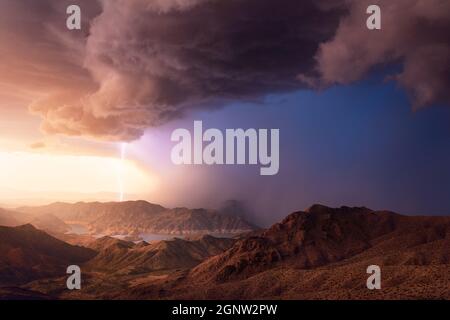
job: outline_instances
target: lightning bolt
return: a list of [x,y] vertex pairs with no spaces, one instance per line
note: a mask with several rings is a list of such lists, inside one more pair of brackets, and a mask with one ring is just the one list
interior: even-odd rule
[[126,156],[126,151],[127,143],[121,143],[120,146],[120,162],[118,168],[118,177],[119,197],[119,201],[122,202],[124,201],[124,174],[125,168],[124,163]]

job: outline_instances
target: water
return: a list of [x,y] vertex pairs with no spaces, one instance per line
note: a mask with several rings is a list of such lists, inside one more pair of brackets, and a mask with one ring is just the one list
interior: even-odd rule
[[[175,238],[183,239],[187,236],[181,235],[159,234],[147,233],[143,233],[138,235],[143,241],[150,242],[166,240],[171,240]],[[85,235],[89,234],[87,227],[81,224],[71,223],[67,225],[70,227],[70,231],[66,234]],[[222,238],[231,238],[237,234],[226,234],[211,234],[212,236]],[[119,239],[124,239],[130,235],[110,235],[113,237]],[[93,235],[96,239],[106,235],[102,234]],[[194,235],[189,235],[186,237],[193,236]]]
[[[139,235],[140,238],[145,241],[148,242],[154,241],[169,240],[176,238],[183,238],[183,236],[181,235],[172,235],[160,234],[144,233]],[[68,234],[81,235],[88,235],[89,233],[87,227],[81,224],[73,223],[69,223],[66,225],[68,225],[70,229],[67,233]],[[124,239],[130,235],[109,235],[111,236],[118,239]],[[96,235],[92,235],[96,238],[100,238],[106,235],[104,234],[98,234]]]
[[182,235],[170,235],[158,234],[144,233],[146,234],[141,234],[139,235],[141,239],[147,242],[157,241],[166,240],[170,240],[176,238],[184,238],[184,236]]
[[84,225],[80,224],[66,224],[70,227],[70,231],[67,232],[67,234],[84,235],[88,234],[88,230]]

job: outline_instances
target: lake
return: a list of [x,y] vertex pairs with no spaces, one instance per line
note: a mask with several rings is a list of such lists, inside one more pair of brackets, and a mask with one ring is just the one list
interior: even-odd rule
[[[149,242],[165,240],[170,240],[175,238],[179,238],[181,239],[185,238],[185,235],[156,234],[150,233],[143,233],[138,236],[144,241]],[[67,224],[70,228],[70,231],[68,231],[67,234],[83,235],[88,235],[89,233],[88,229],[85,225],[76,223],[69,223]],[[231,238],[237,234],[211,234],[212,236],[220,238]],[[128,237],[128,235],[114,235],[110,236],[118,239],[123,239]],[[93,235],[93,237],[98,238],[105,236],[104,234],[100,234],[96,235]],[[188,237],[193,235],[188,235]]]
[[67,232],[67,234],[84,235],[88,234],[88,230],[85,225],[79,224],[66,224],[69,226],[70,230],[70,231]]

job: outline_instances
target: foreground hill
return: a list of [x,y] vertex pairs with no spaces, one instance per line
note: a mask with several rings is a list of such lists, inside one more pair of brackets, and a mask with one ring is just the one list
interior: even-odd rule
[[[145,283],[121,295],[136,298],[233,299],[273,298],[303,299],[392,298],[427,298],[450,299],[450,217],[408,217],[385,211],[375,211],[365,208],[340,207],[336,209],[316,205],[304,212],[296,212],[262,233],[237,241],[230,249],[219,255],[210,258],[182,276],[177,275],[170,281]],[[382,290],[369,291],[366,287],[366,267],[377,263],[382,269]]]
[[[217,238],[206,235],[193,240],[174,239],[161,241],[149,244],[145,242],[136,243],[125,241],[110,237],[93,238],[85,243],[86,247],[72,246],[51,236],[44,232],[36,229],[30,224],[17,227],[0,227],[0,299],[45,299],[71,293],[65,288],[66,270],[67,266],[74,264],[79,265],[83,271],[83,284],[86,288],[83,294],[92,286],[94,294],[89,298],[97,298],[105,294],[103,287],[105,283],[113,282],[111,292],[127,286],[128,281],[140,281],[141,278],[146,279],[155,272],[162,275],[189,269],[200,263],[205,259],[223,252],[234,244],[236,240],[224,238]],[[25,286],[16,287],[27,283]]]
[[83,287],[81,291],[73,292],[66,289],[65,284],[66,275],[57,274],[30,282],[20,287],[2,287],[0,283],[0,300],[9,298],[22,299],[68,298],[73,299],[107,299],[118,294],[123,290],[155,279],[162,279],[184,272],[197,265],[207,258],[222,253],[234,244],[236,240],[224,238],[217,238],[207,235],[191,240],[176,239],[172,240],[165,240],[149,244],[145,242],[136,243],[125,241],[110,237],[103,237],[84,244],[95,252],[89,260],[84,261],[80,264],[83,274]]
[[88,262],[86,266],[92,270],[126,274],[133,273],[143,273],[152,271],[184,269],[188,269],[194,267],[207,258],[221,253],[233,245],[236,240],[223,238],[217,238],[206,235],[197,240],[190,241],[179,239],[161,241],[150,244],[143,242],[137,244],[108,237],[103,238],[95,241],[89,246],[100,253],[97,256]]
[[255,229],[255,227],[238,216],[221,214],[213,210],[180,208],[170,209],[143,201],[127,201],[125,202],[111,202],[107,203],[93,202],[89,203],[81,202],[75,204],[63,203],[56,203],[45,206],[35,207],[24,207],[17,209],[19,211],[36,215],[51,214],[66,222],[76,222],[86,225],[91,234],[116,235],[136,235],[145,233],[183,235],[205,233],[238,233],[247,232]]
[[30,290],[17,287],[0,287],[0,300],[18,300],[22,301],[27,300],[51,300],[55,298],[40,292]]
[[12,284],[18,284],[41,278],[52,277],[66,274],[67,266],[84,262],[94,257],[96,253],[90,249],[70,245],[54,238],[44,232],[37,229],[30,225],[25,225],[16,227],[4,227],[0,226],[0,286],[4,286]]

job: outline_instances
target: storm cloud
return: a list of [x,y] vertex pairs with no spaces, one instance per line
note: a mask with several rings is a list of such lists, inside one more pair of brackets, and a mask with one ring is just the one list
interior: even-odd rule
[[[407,90],[415,108],[423,107],[435,103],[450,104],[450,19],[447,15],[450,11],[450,2],[445,0],[398,0],[394,1],[384,0],[372,1],[365,0],[350,2],[350,14],[342,19],[333,39],[321,45],[316,59],[321,85],[340,84],[346,84],[360,79],[375,67],[396,62],[400,62],[404,68],[400,72],[389,77]],[[378,4],[382,10],[382,31],[371,31],[363,27],[367,18],[366,9],[371,4]]]
[[[266,94],[352,82],[361,79],[377,66],[391,62],[402,63],[404,70],[392,77],[410,92],[414,103],[421,106],[439,102],[448,103],[449,41],[445,37],[450,31],[446,16],[450,3],[444,0],[378,1],[382,7],[383,31],[370,32],[365,27],[365,1],[295,0],[127,0],[77,1],[82,9],[84,22],[82,32],[65,30],[65,11],[68,1],[5,1],[9,4],[6,12],[22,15],[25,25],[16,26],[17,20],[2,22],[2,27],[7,27],[9,37],[2,46],[7,52],[5,60],[15,62],[3,65],[0,80],[14,81],[24,88],[30,88],[39,93],[30,106],[30,110],[42,117],[44,132],[94,137],[105,140],[128,141],[139,138],[147,127],[157,126],[197,108],[220,108],[225,101],[236,99],[255,99]],[[36,10],[18,10],[18,2],[34,5]],[[35,22],[43,18],[43,30],[37,31]],[[29,73],[23,64],[32,66],[35,72]]]

